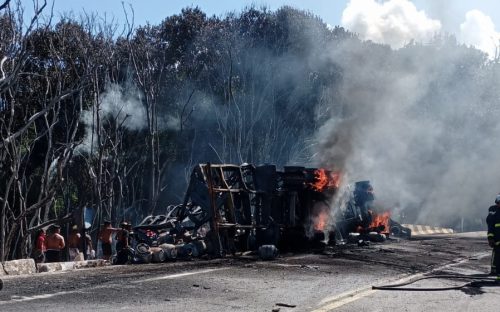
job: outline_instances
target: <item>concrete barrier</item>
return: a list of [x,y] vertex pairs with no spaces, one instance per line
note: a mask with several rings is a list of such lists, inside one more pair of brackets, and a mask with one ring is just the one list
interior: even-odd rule
[[18,260],[6,261],[3,265],[3,271],[8,275],[32,274],[37,272],[35,263],[33,259],[20,259]]
[[406,224],[402,224],[402,226],[409,228],[411,231],[411,235],[414,236],[422,235],[439,234],[450,234],[454,233],[454,230],[450,228],[435,227],[431,226],[424,225]]
[[66,271],[77,269],[90,268],[98,267],[102,266],[109,265],[109,261],[102,260],[101,258],[97,260],[78,261],[72,262],[67,262],[45,263],[41,263],[37,265],[38,272],[43,273],[47,272]]
[[110,265],[109,261],[103,260],[103,259],[69,262],[41,263],[35,264],[34,260],[30,258],[31,259],[23,259],[7,261],[2,265],[0,262],[0,276],[11,275],[16,275],[40,273],[48,272],[65,271],[77,269],[91,268],[105,266]]
[[110,262],[102,259],[98,259],[94,260],[78,261],[74,262],[74,268],[77,269],[89,268],[100,267],[110,265]]
[[72,262],[56,262],[52,263],[41,263],[37,264],[37,268],[38,272],[43,273],[47,272],[64,271],[70,270],[74,269],[74,263]]

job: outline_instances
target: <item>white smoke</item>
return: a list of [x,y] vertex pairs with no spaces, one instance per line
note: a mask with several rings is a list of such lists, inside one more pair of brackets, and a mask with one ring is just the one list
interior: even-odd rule
[[341,21],[343,26],[349,30],[359,35],[361,39],[383,44],[388,44],[394,48],[400,48],[412,41],[425,42],[433,38],[433,36],[441,30],[441,22],[428,17],[424,11],[418,11],[414,4],[406,0],[392,0],[380,3],[374,0],[351,0],[343,12]]
[[500,34],[495,30],[495,26],[491,18],[480,11],[476,10],[472,10],[466,13],[465,20],[460,26],[460,34],[459,39],[465,44],[474,46],[476,48],[488,54],[490,58],[495,58],[498,53],[498,49],[500,40]]
[[[105,92],[102,93],[99,98],[99,115],[101,126],[107,120],[112,121],[118,125],[129,130],[139,130],[144,128],[147,123],[146,116],[146,112],[141,100],[141,92],[134,86],[129,84],[123,85],[111,83],[106,88]],[[78,150],[89,153],[96,144],[97,132],[97,110],[91,110],[83,111],[80,118],[86,127],[86,131],[84,139]]]
[[[319,151],[316,155],[319,165],[339,166],[349,175],[350,181],[371,180],[378,198],[386,203],[388,208],[398,206],[414,214],[411,221],[437,225],[457,225],[457,219],[465,218],[470,226],[481,227],[487,207],[491,205],[500,184],[500,164],[497,160],[494,139],[500,136],[500,127],[496,119],[500,111],[500,94],[497,90],[499,70],[497,64],[486,62],[485,55],[478,51],[459,46],[438,36],[425,44],[411,44],[401,48],[401,44],[416,38],[431,38],[431,27],[418,28],[414,23],[404,24],[412,14],[424,24],[430,21],[407,0],[396,0],[380,3],[370,0],[352,0],[346,9],[343,21],[352,25],[362,38],[396,46],[360,45],[353,40],[334,47],[329,52],[332,61],[342,68],[343,81],[339,91],[341,95],[340,101],[332,104],[332,117],[318,132]],[[477,11],[470,11],[462,25],[460,39],[488,53],[490,58],[495,54],[498,35],[490,18]]]
[[118,84],[110,84],[100,98],[100,108],[102,112],[103,118],[110,117],[115,119],[120,125],[122,122],[124,127],[130,130],[138,130],[144,128],[146,125],[146,112],[141,100],[141,93],[133,86],[126,86],[124,87]]

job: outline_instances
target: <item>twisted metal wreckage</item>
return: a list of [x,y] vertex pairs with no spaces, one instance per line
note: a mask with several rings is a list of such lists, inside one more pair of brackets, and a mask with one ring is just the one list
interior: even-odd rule
[[327,244],[332,245],[356,233],[356,241],[381,240],[390,235],[410,238],[411,231],[389,218],[389,213],[376,214],[371,209],[371,204],[374,200],[373,191],[369,181],[356,182],[353,190],[343,195],[345,201],[341,208],[332,206],[340,204],[331,200],[339,197],[340,174],[323,169],[288,166],[281,172],[273,165],[254,166],[250,164],[236,165],[207,163],[195,166],[192,171],[189,184],[182,204],[169,206],[164,215],[149,216],[133,229],[133,236],[138,244],[133,252],[135,261],[143,262],[158,261],[179,257],[207,255],[216,257],[248,251],[258,251],[261,258],[268,259],[275,257],[278,251],[294,251],[315,248],[324,248]]

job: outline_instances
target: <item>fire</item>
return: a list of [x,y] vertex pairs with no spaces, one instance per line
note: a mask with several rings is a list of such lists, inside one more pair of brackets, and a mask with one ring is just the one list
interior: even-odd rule
[[314,230],[317,231],[324,231],[326,227],[328,219],[328,213],[325,211],[321,211],[315,219],[314,226]]
[[371,211],[372,219],[372,221],[369,227],[375,229],[384,227],[379,231],[382,233],[386,233],[387,235],[390,231],[389,221],[390,219],[390,212],[384,212],[380,214],[374,213],[376,212]]
[[316,183],[313,183],[312,186],[315,190],[322,192],[324,189],[328,184],[328,178],[325,169],[317,169],[319,170],[315,170],[315,173]]
[[340,186],[340,173],[338,172],[331,172],[330,175],[329,185],[330,187],[339,188]]
[[316,182],[310,184],[312,188],[316,191],[321,192],[323,191],[327,188],[339,188],[340,184],[340,174],[337,172],[328,172],[327,170],[323,169],[317,169],[314,173]]

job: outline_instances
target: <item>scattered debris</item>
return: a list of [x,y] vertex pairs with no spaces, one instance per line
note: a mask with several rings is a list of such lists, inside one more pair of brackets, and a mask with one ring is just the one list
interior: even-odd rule
[[278,249],[273,245],[262,245],[264,246],[260,246],[258,251],[259,255],[262,260],[274,260],[278,255]]
[[[206,256],[210,258],[254,252],[263,260],[274,260],[278,255],[278,251],[312,250],[322,251],[329,245],[348,243],[356,243],[360,246],[367,246],[370,241],[383,242],[391,235],[410,237],[411,231],[390,219],[389,212],[376,213],[372,208],[373,188],[368,180],[354,183],[354,191],[347,190],[346,194],[339,194],[340,173],[323,169],[289,166],[280,171],[273,165],[254,166],[250,164],[236,165],[207,163],[195,166],[192,171],[190,181],[182,204],[168,206],[164,214],[146,217],[131,233],[133,248],[127,249],[126,254],[114,263],[141,263],[160,262]],[[341,198],[345,199],[341,206],[336,199]]]
[[300,264],[300,268],[305,268],[310,269],[319,270],[319,266],[303,265],[305,264],[301,265]]
[[360,239],[357,243],[358,247],[369,246],[370,244],[370,242],[365,240]]
[[297,306],[295,305],[283,303],[276,303],[277,306],[284,307],[294,308]]

